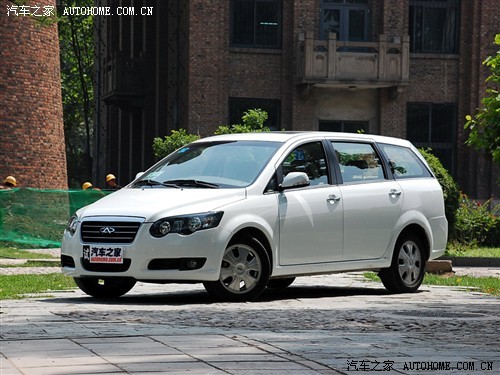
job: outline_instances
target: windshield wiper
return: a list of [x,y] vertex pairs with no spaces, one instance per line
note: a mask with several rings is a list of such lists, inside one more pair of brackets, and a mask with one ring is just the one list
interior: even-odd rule
[[138,181],[133,185],[136,186],[156,186],[160,185],[162,186],[174,188],[178,188],[180,187],[175,184],[174,184],[166,182],[161,182],[149,179],[145,180],[142,180]]
[[187,187],[208,188],[219,188],[219,185],[212,183],[204,181],[197,180],[191,179],[178,179],[176,180],[172,180],[164,181],[163,184],[173,184],[178,187],[187,186]]

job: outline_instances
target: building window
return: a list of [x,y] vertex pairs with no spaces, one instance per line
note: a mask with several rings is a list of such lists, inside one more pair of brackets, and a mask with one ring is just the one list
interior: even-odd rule
[[343,132],[352,133],[368,133],[368,127],[369,123],[366,121],[328,121],[320,120],[318,127],[319,131]]
[[453,173],[454,148],[455,133],[457,118],[457,105],[448,103],[443,104],[437,103],[407,103],[407,138],[417,147],[431,148],[434,155],[438,157],[445,168],[451,173]]
[[364,41],[368,40],[368,29],[369,11],[368,0],[321,0],[320,31],[320,38],[327,39],[330,32],[337,34],[337,39],[344,41]]
[[282,10],[282,0],[232,0],[231,5],[232,5],[231,32],[231,45],[237,47],[266,48],[273,48],[277,49],[281,48]]
[[269,99],[245,98],[233,98],[235,97],[229,99],[229,123],[230,125],[242,123],[242,117],[244,113],[250,109],[260,109],[266,111],[269,117],[263,125],[274,131],[280,130],[281,100]]
[[410,52],[423,53],[455,54],[458,50],[458,31],[459,9],[459,0],[410,0],[409,32],[411,41],[410,48]]

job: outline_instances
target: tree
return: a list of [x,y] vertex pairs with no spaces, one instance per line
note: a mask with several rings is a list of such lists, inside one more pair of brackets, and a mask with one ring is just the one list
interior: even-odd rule
[[[489,57],[482,63],[490,68],[492,74],[485,80],[492,85],[486,89],[486,96],[481,100],[482,106],[473,117],[467,114],[465,128],[471,129],[467,143],[478,150],[483,150],[492,156],[494,162],[500,164],[500,94],[498,88],[500,85],[500,49],[495,55]],[[500,34],[495,35],[495,44],[500,46]]]
[[[242,124],[234,124],[229,126],[225,125],[220,125],[213,133],[217,135],[226,134],[256,132],[263,132],[270,131],[270,128],[264,126],[264,122],[267,120],[268,116],[267,112],[260,109],[248,109],[242,117]],[[179,130],[173,130],[169,136],[166,136],[162,139],[158,137],[153,140],[153,150],[156,157],[164,157],[181,147],[200,138],[198,135],[188,134],[184,128]]]
[[153,151],[156,157],[165,157],[179,148],[200,138],[198,135],[188,134],[184,128],[179,130],[172,130],[170,136],[166,136],[162,139],[158,137],[153,139]]
[[[94,95],[93,71],[94,65],[94,50],[93,19],[92,15],[66,15],[59,17],[58,27],[59,31],[63,110],[69,185],[74,186],[80,186],[81,181],[89,179],[92,174],[92,152],[94,133],[93,113]],[[65,6],[93,6],[93,0],[65,0]]]
[[247,111],[245,111],[242,117],[242,124],[234,124],[229,126],[225,125],[221,125],[215,130],[214,134],[218,135],[223,134],[243,133],[256,132],[267,132],[271,130],[269,128],[264,126],[264,122],[267,120],[268,116],[267,112],[261,109],[250,109]]

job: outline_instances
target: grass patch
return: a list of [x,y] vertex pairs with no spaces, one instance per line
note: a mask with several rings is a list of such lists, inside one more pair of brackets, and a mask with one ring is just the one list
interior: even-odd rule
[[77,288],[73,278],[59,273],[53,273],[55,274],[33,275],[0,275],[0,300],[9,299],[20,299],[25,297],[24,294],[41,293],[59,290],[67,290]]
[[56,259],[59,257],[55,257],[50,254],[41,253],[37,253],[12,247],[0,247],[0,258],[17,259]]
[[0,268],[9,268],[40,267],[61,267],[61,263],[60,262],[37,260],[28,260],[24,263],[14,264],[0,264]]
[[[465,288],[470,291],[478,291],[496,296],[500,296],[500,278],[496,277],[483,277],[461,276],[453,276],[429,274],[427,272],[422,283],[428,285],[453,286]],[[365,278],[374,281],[380,282],[380,278],[373,272],[367,272],[363,274]]]
[[492,247],[470,248],[465,248],[465,249],[457,247],[451,246],[446,252],[445,256],[458,257],[475,257],[496,258],[500,258],[500,247]]

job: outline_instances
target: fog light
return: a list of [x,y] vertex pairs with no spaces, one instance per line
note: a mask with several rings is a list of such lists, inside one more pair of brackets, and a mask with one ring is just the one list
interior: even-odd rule
[[186,265],[188,269],[196,269],[198,266],[198,262],[195,260],[191,260],[187,261]]

